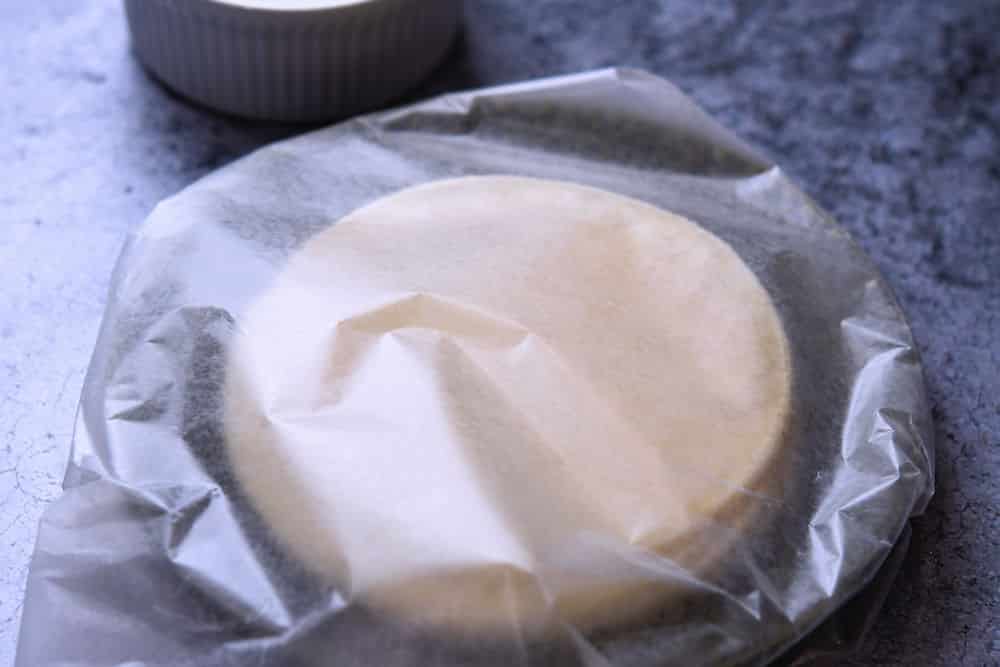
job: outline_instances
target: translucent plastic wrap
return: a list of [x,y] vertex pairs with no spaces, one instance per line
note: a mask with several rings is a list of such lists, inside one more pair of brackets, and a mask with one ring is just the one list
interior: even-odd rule
[[[210,667],[259,665],[325,667],[760,665],[784,656],[800,665],[838,644],[835,612],[850,601],[848,626],[876,611],[881,595],[857,596],[890,557],[902,554],[909,520],[933,494],[933,454],[921,370],[906,323],[887,287],[852,241],[773,165],[718,126],[668,83],[641,72],[613,70],[450,96],[345,123],[260,150],[161,203],[127,245],[114,276],[108,309],[83,391],[64,496],[45,512],[30,573],[17,667]],[[828,637],[801,641],[825,622]]]

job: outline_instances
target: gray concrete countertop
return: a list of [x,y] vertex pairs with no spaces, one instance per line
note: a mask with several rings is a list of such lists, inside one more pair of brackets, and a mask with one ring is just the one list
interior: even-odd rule
[[[915,522],[911,548],[882,615],[858,654],[843,665],[1000,666],[1000,40],[1000,3],[984,1],[953,2],[844,0],[833,2],[655,0],[468,0],[466,39],[418,95],[613,65],[641,66],[675,81],[727,125],[768,152],[857,237],[883,271],[909,315],[924,360],[937,428],[938,495],[925,516]],[[110,270],[125,236],[158,202],[210,170],[298,129],[222,118],[179,101],[149,79],[131,57],[121,9],[113,0],[0,1],[0,383],[0,667],[12,665],[26,571],[39,514],[58,492],[81,382],[100,321]]]

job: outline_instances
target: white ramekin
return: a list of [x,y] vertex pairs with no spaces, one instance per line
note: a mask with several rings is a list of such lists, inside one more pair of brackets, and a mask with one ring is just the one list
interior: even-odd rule
[[461,22],[462,0],[124,0],[135,51],[145,66],[160,80],[185,97],[224,112],[252,118],[299,122],[311,122],[340,118],[384,105],[420,81],[444,56]]

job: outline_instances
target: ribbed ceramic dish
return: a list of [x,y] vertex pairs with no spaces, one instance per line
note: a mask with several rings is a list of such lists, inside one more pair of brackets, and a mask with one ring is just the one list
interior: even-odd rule
[[340,118],[384,105],[418,83],[443,58],[461,23],[462,0],[124,0],[135,51],[142,63],[162,82],[184,96],[219,111],[252,118],[296,122],[314,122]]

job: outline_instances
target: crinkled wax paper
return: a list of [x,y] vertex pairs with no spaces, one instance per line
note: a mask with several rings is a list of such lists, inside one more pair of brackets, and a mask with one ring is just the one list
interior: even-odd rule
[[[130,240],[117,267],[103,325],[83,391],[64,493],[44,514],[30,575],[18,651],[18,667],[437,666],[568,666],[759,665],[780,659],[800,664],[847,640],[839,634],[878,607],[878,586],[859,592],[902,551],[909,519],[924,508],[934,488],[931,431],[919,363],[906,323],[886,285],[851,240],[776,167],[715,124],[673,86],[643,72],[612,70],[460,94],[354,120],[260,150],[162,202]],[[353,211],[391,193],[431,181],[485,173],[570,181],[638,199],[694,221],[727,242],[770,294],[787,334],[793,390],[779,485],[760,493],[761,520],[733,527],[742,537],[721,543],[713,566],[696,569],[651,552],[645,559],[653,575],[684,590],[652,612],[613,626],[534,633],[453,632],[381,614],[299,561],[257,512],[227,455],[223,420],[229,351],[247,310],[303,244]],[[377,381],[392,384],[406,368],[376,367]],[[419,448],[421,433],[411,433],[405,446]]]

